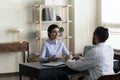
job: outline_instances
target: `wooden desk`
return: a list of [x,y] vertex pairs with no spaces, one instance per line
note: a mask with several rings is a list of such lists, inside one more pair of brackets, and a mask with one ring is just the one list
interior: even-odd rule
[[10,42],[6,43],[0,43],[0,53],[3,52],[13,52],[22,51],[23,53],[23,60],[25,63],[25,53],[27,50],[27,57],[29,57],[29,43],[27,42],[21,42],[23,43],[17,42]]

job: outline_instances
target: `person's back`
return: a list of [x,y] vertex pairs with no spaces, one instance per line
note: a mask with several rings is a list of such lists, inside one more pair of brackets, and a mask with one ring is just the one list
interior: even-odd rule
[[[98,57],[97,59],[100,59],[98,60],[99,62],[98,63],[101,68],[100,68],[102,71],[102,75],[110,74],[114,73],[113,68],[113,60],[114,52],[112,48],[108,45],[106,45],[105,43],[101,43],[97,45],[96,49],[98,49],[98,53],[97,51],[98,55],[97,53]],[[102,64],[102,65],[101,66],[101,64]]]
[[113,74],[114,73],[113,68],[113,57],[114,53],[113,55],[113,49],[109,46],[104,43],[99,43],[99,44],[94,47],[94,48],[89,51],[85,57],[86,59],[91,58],[88,56],[93,56],[94,57],[93,60],[95,64],[93,64],[93,66],[89,69],[88,69],[90,74],[89,79],[94,80],[101,76],[102,75]]
[[85,56],[85,57],[81,58],[83,57],[74,57],[72,58],[76,60],[75,61],[73,60],[68,60],[67,62],[67,66],[73,69],[80,70],[88,70],[89,74],[89,76],[87,76],[82,80],[97,80],[100,76],[109,74],[113,74],[114,73],[113,68],[113,62],[114,54],[113,49],[109,46],[105,44],[105,42],[108,38],[109,36],[108,29],[101,26],[100,26],[96,28],[93,34],[93,41],[92,39],[94,46],[95,44],[95,47],[88,51],[88,52]]

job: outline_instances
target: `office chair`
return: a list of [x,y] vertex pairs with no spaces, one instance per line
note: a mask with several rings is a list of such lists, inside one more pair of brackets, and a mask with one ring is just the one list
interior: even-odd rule
[[29,54],[31,55],[27,58],[27,62],[38,62],[39,60],[39,55],[33,54]]
[[98,78],[97,80],[119,80],[120,76],[120,70],[119,72],[114,74],[108,75],[104,75]]
[[[82,80],[82,78],[83,78],[87,75],[85,74],[75,74],[72,76],[72,80]],[[92,45],[86,45],[84,48],[82,57],[83,56],[84,57],[87,53],[87,52],[95,46]]]
[[39,61],[39,57],[38,56],[34,56],[36,57],[27,58],[27,62],[38,62]]
[[83,56],[85,56],[89,50],[93,48],[95,46],[91,45],[86,45],[84,48],[83,52]]

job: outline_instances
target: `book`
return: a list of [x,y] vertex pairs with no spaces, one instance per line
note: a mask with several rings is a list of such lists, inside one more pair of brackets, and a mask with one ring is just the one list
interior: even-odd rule
[[65,66],[65,62],[52,62],[48,63],[43,63],[42,66],[49,66],[53,67],[60,66]]

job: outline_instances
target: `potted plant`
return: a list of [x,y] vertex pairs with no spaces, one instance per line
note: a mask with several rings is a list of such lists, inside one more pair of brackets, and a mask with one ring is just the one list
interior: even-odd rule
[[60,35],[61,36],[63,36],[64,28],[63,27],[59,27]]

